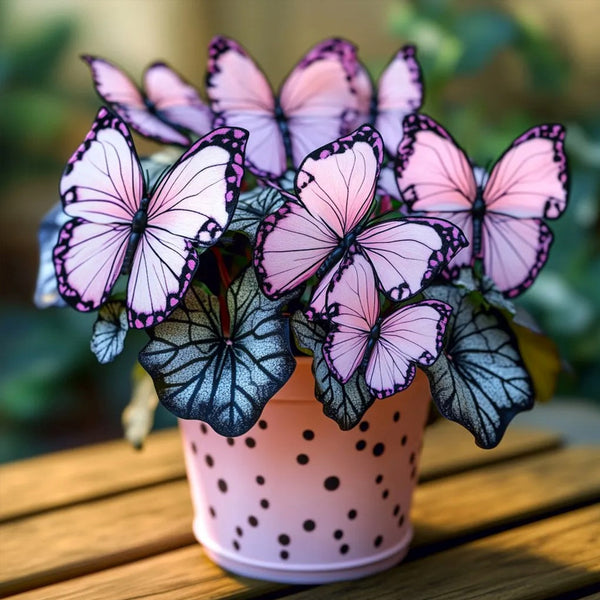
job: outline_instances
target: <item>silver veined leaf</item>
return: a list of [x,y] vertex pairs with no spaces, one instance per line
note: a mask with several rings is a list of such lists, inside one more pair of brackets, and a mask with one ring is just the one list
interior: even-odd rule
[[323,411],[326,416],[336,421],[342,430],[349,430],[358,424],[367,410],[373,403],[375,399],[370,393],[363,375],[356,371],[346,384],[341,384],[331,372],[323,355],[322,348],[327,335],[326,331],[316,322],[308,320],[301,311],[297,311],[292,317],[292,327],[298,346],[310,352],[313,356],[312,372],[315,378],[315,394],[317,398],[323,405]]
[[474,435],[477,445],[484,448],[494,448],[500,441],[509,423],[517,413],[532,408],[534,397],[532,382],[521,357],[516,338],[500,310],[475,304],[467,291],[451,286],[431,286],[425,292],[427,297],[441,300],[452,306],[453,311],[448,328],[449,334],[444,352],[433,365],[423,369],[428,376],[433,399],[443,416],[464,426]]
[[253,269],[248,268],[234,281],[227,290],[227,305],[230,323],[229,336],[223,329],[218,298],[200,287],[191,286],[182,302],[169,318],[149,331],[151,340],[140,353],[139,358],[141,364],[152,377],[160,400],[165,407],[180,418],[201,420],[210,424],[217,433],[226,436],[238,436],[249,430],[258,419],[265,405],[290,377],[295,367],[295,362],[290,348],[287,322],[280,314],[282,303],[269,300],[260,292]]
[[58,307],[65,307],[66,303],[58,292],[53,256],[53,249],[57,242],[60,229],[71,217],[63,212],[61,203],[57,202],[53,207],[43,218],[38,228],[39,258],[39,265],[33,303],[39,308]]
[[270,187],[261,188],[257,187],[250,191],[241,193],[232,220],[230,224],[229,229],[233,231],[241,231],[247,234],[253,244],[254,243],[258,227],[264,218],[282,206],[284,198],[278,190]]
[[121,301],[108,301],[99,310],[97,319],[93,327],[93,333],[90,346],[97,359],[101,364],[105,364],[111,361],[122,352],[126,335],[128,330],[127,312],[125,303]]

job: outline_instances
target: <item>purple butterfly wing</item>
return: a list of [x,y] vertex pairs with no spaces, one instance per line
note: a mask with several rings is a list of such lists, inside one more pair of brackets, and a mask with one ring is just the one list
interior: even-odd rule
[[412,114],[405,118],[403,138],[399,146],[396,161],[396,173],[399,190],[410,211],[448,220],[462,230],[471,246],[460,252],[449,264],[447,272],[450,276],[454,276],[462,266],[470,265],[473,261],[473,237],[472,210],[477,194],[477,185],[472,168],[465,154],[458,146],[447,131],[427,116]]
[[423,102],[423,81],[420,66],[416,58],[416,50],[414,46],[405,46],[396,54],[380,76],[377,93],[377,115],[375,121],[375,127],[382,133],[386,149],[391,156],[395,156],[403,134],[403,121],[406,115],[419,110]]
[[280,91],[279,99],[289,132],[293,165],[297,167],[308,153],[350,131],[359,109],[359,101],[356,93],[351,84],[352,78],[357,74],[358,66],[354,46],[345,40],[329,39],[314,46],[296,66],[286,79]]
[[102,108],[84,142],[70,159],[60,182],[60,191],[64,211],[73,218],[61,228],[53,255],[59,291],[65,300],[79,310],[86,311],[96,309],[105,301],[121,270],[131,227],[131,222],[144,193],[143,179],[131,137],[122,121]]
[[209,57],[207,81],[207,92],[215,117],[214,126],[224,125],[244,128],[250,132],[246,154],[246,162],[249,168],[258,175],[276,179],[285,172],[287,165],[285,146],[279,125],[275,117],[275,99],[271,88],[264,74],[244,49],[234,41],[218,35],[209,44]]
[[259,281],[265,293],[273,299],[296,288],[314,274],[341,242],[367,215],[372,205],[376,182],[382,158],[383,148],[379,134],[366,125],[349,136],[342,138],[312,152],[300,166],[295,183],[300,202],[289,201],[278,211],[264,220],[258,230],[254,261]]
[[359,254],[355,254],[344,263],[334,281],[328,296],[330,315],[333,326],[324,343],[323,354],[331,371],[342,384],[348,381],[363,361],[368,347],[371,331],[378,319],[380,307],[379,298],[372,267],[364,257]]
[[148,208],[147,225],[142,235],[133,260],[127,291],[128,316],[130,325],[135,328],[150,327],[160,322],[174,310],[187,290],[198,264],[197,248],[206,248],[216,243],[229,224],[236,205],[243,172],[243,156],[247,135],[242,129],[221,128],[198,140],[175,164],[160,182],[151,196]]
[[187,146],[189,142],[188,138],[173,127],[164,122],[148,108],[144,97],[133,81],[117,67],[105,59],[86,55],[82,57],[88,64],[91,70],[95,87],[101,98],[127,123],[142,135],[153,138],[165,143]]
[[166,64],[158,62],[150,66],[147,70],[144,77],[144,87],[148,98],[152,103],[161,118],[176,126],[190,131],[199,136],[203,136],[211,130],[213,117],[210,110],[199,97],[197,90],[174,71]]
[[452,259],[456,253],[468,244],[460,229],[446,221],[432,218],[405,218],[407,219],[385,221],[367,226],[357,237],[358,244],[373,266],[382,291],[394,301],[401,301],[420,292]]
[[559,125],[543,125],[529,130],[519,137],[496,163],[484,188],[483,196],[486,206],[482,235],[482,254],[485,272],[508,297],[517,296],[531,285],[547,259],[553,235],[541,218],[553,219],[558,218],[566,208],[568,194],[567,163],[564,151],[564,129]]
[[375,343],[366,367],[365,377],[371,393],[379,398],[387,397],[408,387],[414,378],[416,364],[427,366],[434,363],[443,347],[443,339],[451,308],[444,303],[432,300],[425,300],[399,309],[383,319],[380,328],[379,337]]

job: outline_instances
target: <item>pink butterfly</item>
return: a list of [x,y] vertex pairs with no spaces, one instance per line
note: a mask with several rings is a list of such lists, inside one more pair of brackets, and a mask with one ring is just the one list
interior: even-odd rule
[[276,179],[284,174],[290,159],[296,168],[307,153],[349,131],[349,121],[356,116],[357,98],[350,84],[351,77],[355,74],[357,65],[354,47],[348,42],[336,39],[327,40],[315,46],[293,69],[275,96],[264,74],[241,46],[232,40],[222,37],[215,37],[209,47],[209,61],[207,81],[207,92],[216,117],[215,124],[243,127],[250,132],[246,157],[248,167],[257,175]]
[[400,49],[395,55],[382,73],[375,90],[368,72],[361,64],[353,83],[359,97],[359,118],[357,124],[370,123],[380,132],[384,140],[385,147],[391,156],[395,156],[403,133],[403,121],[406,115],[419,110],[423,102],[423,81],[420,66],[416,58],[416,50],[414,46],[408,45]]
[[151,327],[161,321],[173,311],[186,291],[198,264],[198,252],[216,242],[228,225],[237,201],[243,170],[243,153],[248,132],[239,129],[223,128],[212,132],[192,145],[160,180],[150,193],[146,190],[141,168],[130,133],[120,119],[102,107],[85,140],[69,161],[60,183],[60,191],[64,210],[72,219],[61,228],[53,255],[59,292],[66,301],[80,311],[94,310],[106,302],[120,274],[128,274],[127,303],[129,326],[137,328]]
[[164,143],[188,146],[191,141],[180,130],[187,130],[201,137],[212,129],[212,112],[201,100],[195,88],[185,81],[166,64],[159,62],[152,64],[144,74],[144,94],[126,74],[113,64],[103,59],[86,55],[82,57],[90,66],[97,92],[125,122],[144,136],[156,139]]
[[447,304],[433,300],[426,300],[400,308],[385,317],[380,317],[380,302],[372,268],[364,256],[356,253],[342,268],[343,276],[336,279],[329,296],[330,315],[333,326],[324,343],[323,354],[332,372],[341,383],[347,382],[357,369],[363,368],[366,382],[372,394],[378,398],[384,398],[404,389],[410,385],[416,372],[415,364],[429,366],[435,362],[443,346],[443,338],[451,309]]
[[419,292],[446,264],[466,242],[459,229],[444,220],[424,218],[384,220],[379,222],[368,222],[374,206],[376,184],[383,158],[383,142],[378,132],[366,124],[354,132],[314,151],[305,158],[297,173],[295,184],[297,198],[290,197],[281,208],[264,219],[257,232],[254,259],[258,279],[265,294],[275,300],[295,289],[315,274],[320,280],[311,298],[311,310],[316,314],[322,314],[327,306],[326,295],[330,284],[346,256],[355,253],[363,254],[375,270],[379,288],[392,300],[402,300]]
[[560,125],[543,125],[530,129],[514,141],[494,166],[489,176],[482,170],[473,168],[467,157],[447,131],[431,119],[422,115],[409,115],[404,122],[404,135],[398,151],[396,170],[399,188],[410,210],[430,216],[446,218],[459,226],[471,242],[471,247],[450,262],[448,276],[455,277],[462,266],[474,265],[475,260],[482,260],[485,273],[507,297],[517,296],[531,285],[546,261],[553,236],[543,219],[556,219],[566,208],[568,193],[567,161],[564,151],[564,128]]

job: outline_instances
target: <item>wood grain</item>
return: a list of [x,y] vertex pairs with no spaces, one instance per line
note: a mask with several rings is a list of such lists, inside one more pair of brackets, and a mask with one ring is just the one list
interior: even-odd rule
[[285,597],[289,600],[397,600],[403,598],[414,600],[430,600],[437,598],[448,600],[465,600],[485,598],[491,600],[540,600],[592,586],[600,581],[600,507],[593,506],[521,527],[418,560],[406,563],[379,575],[362,580],[316,587],[297,594],[282,586],[234,576],[221,570],[209,561],[197,545],[15,596],[12,600],[121,600],[151,597],[155,600],[224,600],[262,598],[269,591],[279,590],[277,597]]
[[185,477],[185,471],[179,434],[177,428],[154,433],[141,451],[136,451],[126,441],[121,440],[64,451],[0,466],[0,522],[11,519],[87,500]]
[[[185,474],[179,433],[177,428],[152,434],[141,452],[137,452],[126,442],[121,440],[57,453],[0,466],[0,522],[127,491],[184,478]],[[556,434],[512,428],[498,448],[488,451],[476,447],[470,434],[455,424],[443,421],[427,429],[422,461],[421,479],[428,480],[479,466],[558,447],[561,439]]]
[[[193,543],[191,531],[192,514],[186,481],[182,480],[38,515],[5,524],[0,528],[0,536],[3,541],[3,559],[0,564],[0,592],[9,593],[27,589],[128,562]],[[482,532],[501,523],[505,525],[552,512],[569,504],[579,504],[600,496],[600,449],[571,448],[529,457],[514,463],[501,463],[488,468],[430,482],[419,487],[415,499],[413,518],[416,528],[415,547],[425,548],[475,532]]]

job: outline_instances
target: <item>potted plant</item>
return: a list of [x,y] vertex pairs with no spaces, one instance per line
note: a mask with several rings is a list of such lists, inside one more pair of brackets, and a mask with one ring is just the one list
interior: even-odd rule
[[[210,43],[207,81],[208,109],[194,88],[162,62],[145,71],[143,93],[118,68],[101,58],[85,57],[104,103],[85,140],[69,161],[60,182],[62,205],[48,214],[41,229],[42,260],[36,297],[39,305],[68,304],[81,311],[99,310],[91,346],[101,363],[120,354],[128,328],[144,329],[150,338],[138,358],[152,378],[160,401],[179,418],[195,508],[194,533],[219,564],[239,573],[282,581],[312,583],[366,575],[399,562],[413,536],[408,517],[430,396],[444,416],[469,428],[480,447],[495,447],[515,413],[532,407],[535,392],[517,336],[520,322],[511,300],[530,286],[546,260],[553,235],[544,220],[560,217],[567,203],[567,169],[561,125],[540,125],[519,136],[488,173],[473,165],[445,129],[419,111],[424,87],[414,47],[404,47],[392,58],[375,87],[350,42],[332,38],[313,47],[294,68],[276,95],[248,53],[234,41],[219,36]],[[183,150],[139,159],[129,129]]]

